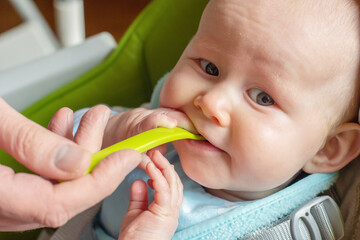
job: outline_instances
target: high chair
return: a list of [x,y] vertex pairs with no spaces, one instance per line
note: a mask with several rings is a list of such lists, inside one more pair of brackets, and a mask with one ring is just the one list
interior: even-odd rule
[[[65,106],[74,110],[95,105],[101,103],[111,106],[118,105],[130,107],[136,107],[145,102],[149,101],[153,87],[161,77],[172,69],[183,50],[195,32],[203,9],[208,0],[183,0],[179,1],[169,0],[153,0],[134,21],[109,57],[86,73],[44,97],[21,112],[26,116],[44,126],[45,126],[57,110]],[[0,163],[10,166],[16,171],[28,171],[5,153],[1,151]],[[34,236],[27,238],[17,235],[18,239],[34,239]],[[7,239],[17,239],[9,237],[16,235],[5,235]],[[360,208],[356,203],[354,207],[358,212]],[[249,239],[265,239],[261,238],[247,238]]]

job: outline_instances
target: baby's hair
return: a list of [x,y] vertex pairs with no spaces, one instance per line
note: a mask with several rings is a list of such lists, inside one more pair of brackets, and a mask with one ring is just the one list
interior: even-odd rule
[[342,106],[338,116],[332,123],[334,127],[346,122],[358,122],[359,109],[360,105],[360,0],[339,0],[331,1],[325,0],[326,4],[331,4],[329,8],[333,19],[331,22],[333,27],[333,32],[330,34],[339,35],[341,40],[343,55],[341,59],[346,61],[340,61],[337,67],[341,70],[349,71],[348,66],[353,65],[357,67],[354,75],[349,74],[350,81],[343,80],[350,84],[351,89],[346,86],[337,90],[340,91],[341,98],[339,102]]
[[339,117],[335,123],[333,124],[336,126],[342,123],[347,122],[356,122],[360,121],[358,120],[360,104],[360,77],[358,77],[356,82],[356,86],[354,90],[353,94],[349,94],[350,96],[350,101],[347,107],[348,108],[345,108],[343,112],[340,113]]

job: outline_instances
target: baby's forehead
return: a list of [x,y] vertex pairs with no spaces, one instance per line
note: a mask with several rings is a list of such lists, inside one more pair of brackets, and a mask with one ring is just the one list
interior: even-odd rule
[[[247,15],[256,15],[259,17],[272,18],[275,20],[284,17],[290,20],[293,19],[298,19],[305,23],[308,19],[314,21],[313,24],[317,21],[324,22],[329,26],[337,24],[341,24],[340,27],[348,27],[347,24],[354,21],[358,22],[359,12],[359,0],[305,0],[299,1],[277,0],[254,0],[250,1],[246,0],[210,0],[208,5],[214,6],[217,9],[212,13],[219,13],[213,16],[221,15],[227,18],[232,18],[237,16],[236,12],[244,16]],[[223,14],[223,9],[229,9],[234,10],[235,14]]]
[[[280,0],[254,0],[250,1],[246,0],[210,0],[207,17],[207,21],[213,22],[206,27],[222,36],[227,37],[231,34],[246,37],[247,35],[244,29],[248,23],[252,21],[276,35],[286,41],[299,44],[304,48],[313,48],[314,53],[323,52],[325,58],[333,59],[338,58],[336,61],[344,63],[348,61],[353,61],[353,57],[358,58],[353,54],[359,51],[359,38],[360,34],[358,1],[354,0],[319,0],[315,1],[311,0],[294,1]],[[222,31],[222,29],[216,29],[217,22],[225,22],[226,25],[236,21],[241,22],[228,27],[232,28],[233,32],[229,34],[229,31]],[[263,31],[258,33],[263,36]]]

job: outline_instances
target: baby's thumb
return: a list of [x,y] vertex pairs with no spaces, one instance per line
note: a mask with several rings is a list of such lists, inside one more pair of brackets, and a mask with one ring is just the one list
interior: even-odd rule
[[147,209],[148,205],[147,188],[146,184],[144,181],[140,180],[135,180],[137,181],[134,181],[131,187],[130,194],[130,200],[128,208],[128,212],[136,210],[140,212],[139,213]]

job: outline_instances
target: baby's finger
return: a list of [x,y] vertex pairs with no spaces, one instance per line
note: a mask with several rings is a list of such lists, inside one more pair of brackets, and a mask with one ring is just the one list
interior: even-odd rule
[[163,144],[163,145],[158,146],[152,149],[148,150],[146,154],[149,156],[152,156],[153,152],[158,151],[163,155],[166,154],[167,150],[167,144]]
[[174,184],[176,184],[176,173],[173,165],[169,163],[169,161],[158,151],[156,150],[152,152],[151,158],[154,163],[158,169],[162,172],[169,185],[173,190],[174,188]]
[[146,168],[149,162],[151,162],[150,158],[149,157],[149,156],[144,153],[142,153],[142,159],[138,167],[143,170],[146,171]]
[[154,163],[162,173],[169,186],[171,194],[171,206],[176,206],[177,204],[179,193],[178,189],[179,187],[179,182],[180,180],[175,170],[173,165],[171,165],[167,159],[158,151],[154,151],[151,157]]
[[159,127],[172,128],[176,127],[177,125],[177,120],[174,119],[168,116],[165,112],[156,110],[154,110],[141,121],[137,126],[136,130],[136,134],[152,129]]
[[160,108],[159,110],[162,110],[165,115],[169,118],[171,119],[175,119],[177,123],[177,126],[185,129],[196,134],[198,133],[191,121],[187,116],[187,115],[182,112],[169,109]]
[[135,181],[134,181],[131,187],[130,194],[130,200],[128,208],[128,211],[138,210],[142,211],[146,210],[148,206],[147,189],[145,182],[144,182],[141,180],[137,180]]
[[178,210],[181,207],[183,199],[183,185],[179,176],[178,175],[177,173],[176,176],[176,184],[177,182],[176,188],[177,192],[176,207]]
[[161,171],[151,162],[149,162],[146,168],[146,172],[152,180],[152,187],[155,191],[154,198],[154,202],[158,205],[164,207],[171,207],[170,202],[171,204],[171,194],[169,186]]
[[171,165],[167,159],[158,151],[156,150],[152,150],[149,155],[152,160],[157,167],[161,170],[167,169],[167,168],[171,167]]

